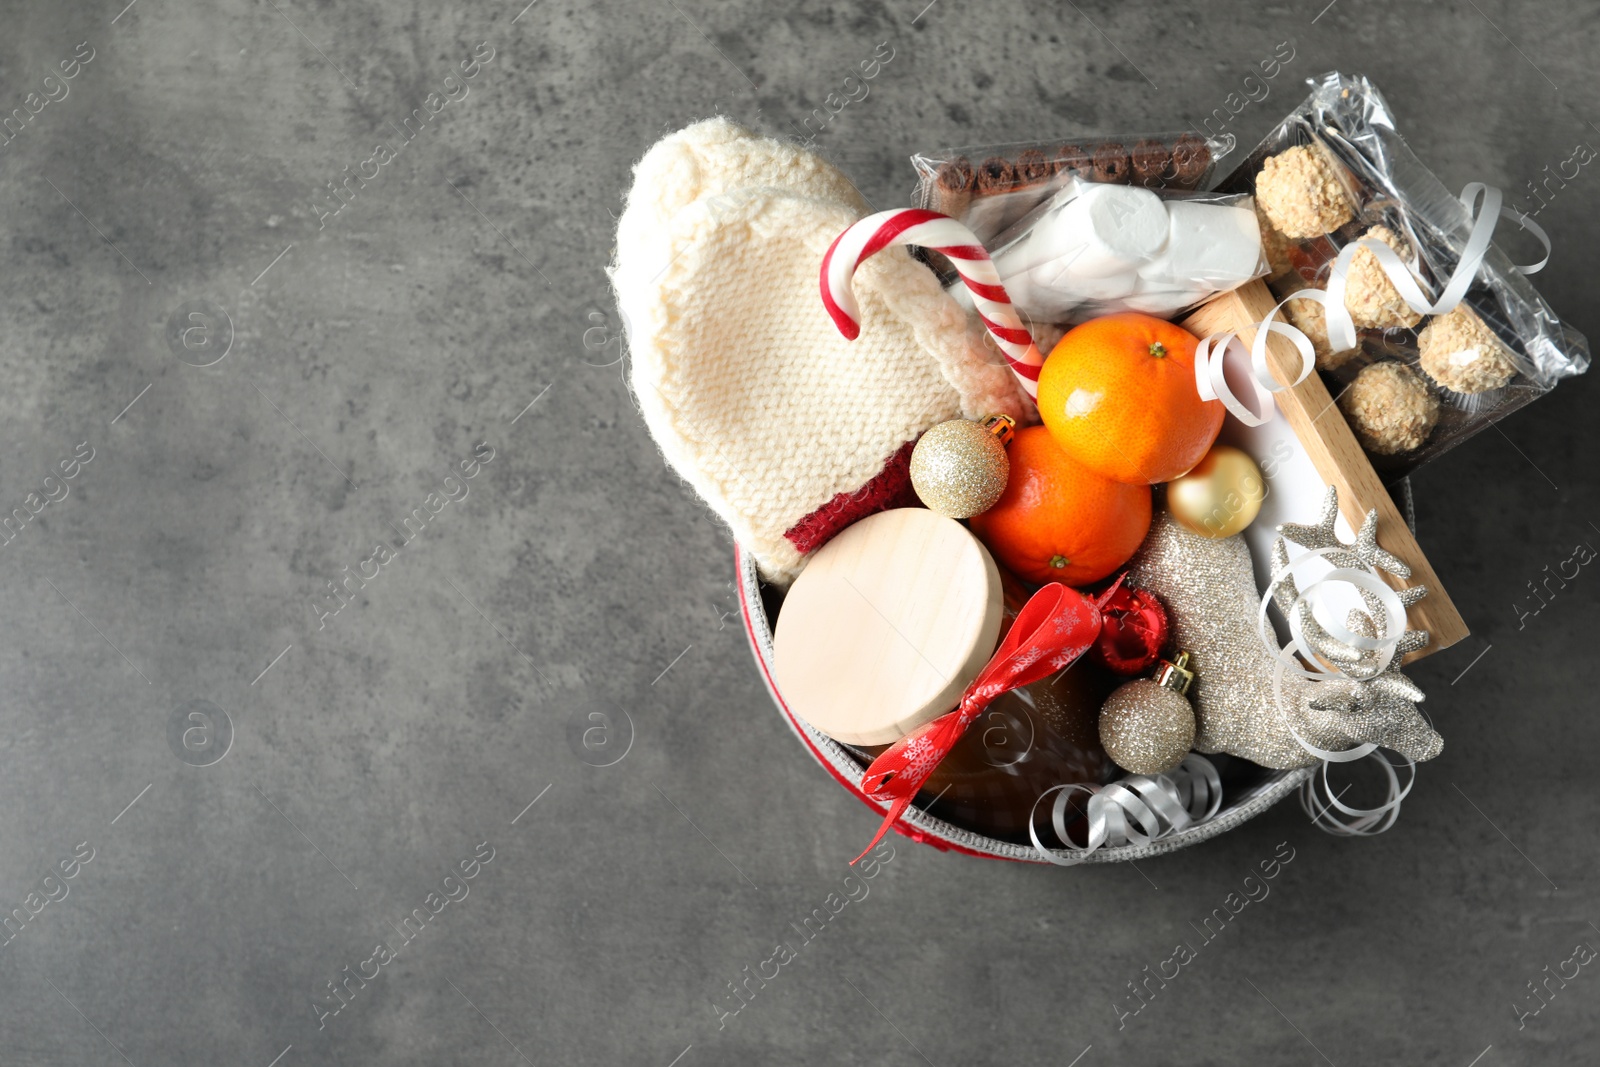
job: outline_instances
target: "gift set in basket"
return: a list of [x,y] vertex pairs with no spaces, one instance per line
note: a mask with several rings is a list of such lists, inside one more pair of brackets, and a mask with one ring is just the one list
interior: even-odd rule
[[[979,856],[1065,865],[1135,859],[1186,846],[1234,827],[1295,790],[1314,821],[1334,833],[1376,833],[1393,824],[1416,769],[1444,746],[1403,664],[1458,642],[1468,631],[1408,526],[1409,471],[1588,366],[1587,344],[1543,300],[1493,240],[1498,225],[1546,236],[1479,183],[1453,197],[1409,152],[1382,97],[1365,79],[1329,73],[1257,148],[1229,169],[1224,145],[1187,133],[1078,138],[916,155],[921,206],[873,213],[846,177],[815,154],[714,119],[664,138],[638,163],[611,273],[626,324],[636,402],[668,462],[733,530],[746,631],[776,704],[807,749],[838,781],[883,815],[880,829]],[[1329,764],[1371,758],[1390,786],[1381,804],[1359,808],[1328,789]]]

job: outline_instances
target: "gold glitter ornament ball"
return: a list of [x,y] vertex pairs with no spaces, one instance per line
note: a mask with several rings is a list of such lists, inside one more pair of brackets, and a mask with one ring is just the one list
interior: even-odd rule
[[1179,765],[1193,746],[1196,728],[1193,711],[1182,693],[1150,679],[1139,679],[1125,683],[1113,692],[1102,707],[1099,720],[1099,734],[1102,746],[1115,764],[1130,773],[1148,775],[1167,773]]
[[950,518],[961,519],[982,513],[995,505],[1003,494],[1009,477],[1009,463],[1004,443],[1010,436],[1012,422],[1007,416],[994,416],[982,423],[963,419],[952,420],[936,425],[925,432],[913,450],[909,470],[911,480],[918,497],[930,510]]
[[1233,446],[1215,445],[1191,471],[1167,484],[1167,508],[1170,514],[1187,529],[1202,536],[1213,538],[1229,537],[1248,527],[1258,515],[1267,491],[1259,469],[1249,454]]

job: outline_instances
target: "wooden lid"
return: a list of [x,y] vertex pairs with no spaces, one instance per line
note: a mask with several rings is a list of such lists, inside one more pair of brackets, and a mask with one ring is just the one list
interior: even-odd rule
[[789,590],[779,614],[774,637],[775,679],[787,705],[816,729],[844,743],[863,745],[889,744],[956,706],[964,690],[988,662],[997,644],[1002,618],[1000,573],[987,551],[960,523],[927,510],[907,508],[881,512],[851,525],[816,553]]

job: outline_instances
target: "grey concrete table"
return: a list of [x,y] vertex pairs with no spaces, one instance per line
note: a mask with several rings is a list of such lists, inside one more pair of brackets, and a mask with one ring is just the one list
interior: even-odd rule
[[[1585,569],[1531,615],[1528,585],[1600,534],[1592,383],[1580,379],[1429,467],[1415,480],[1420,533],[1476,635],[1415,669],[1447,744],[1386,837],[1353,843],[1322,836],[1291,803],[1206,846],[1135,867],[1056,871],[952,857],[902,841],[870,886],[809,941],[795,931],[835,891],[874,818],[804,757],[767,701],[735,619],[730,540],[662,463],[629,402],[603,269],[632,162],[661,134],[717,111],[782,136],[806,127],[877,205],[904,203],[917,147],[1219,122],[1249,145],[1327,68],[1370,73],[1393,101],[1412,146],[1451,185],[1488,180],[1531,211],[1533,183],[1598,139],[1600,23],[1592,2],[976,3],[469,2],[44,1],[0,4],[0,265],[0,514],[24,508],[0,551],[0,885],[10,938],[0,953],[0,1064],[671,1064],[1594,1063],[1600,1038],[1600,974],[1567,962],[1581,941],[1599,946],[1595,576]],[[1596,172],[1585,165],[1541,206],[1558,251],[1538,285],[1575,326],[1596,337]],[[1280,848],[1294,858],[1215,941],[1196,927]],[[864,97],[818,124],[814,112],[881,43],[892,53]],[[1183,940],[1197,956],[1141,1008],[1130,990]],[[799,951],[736,1015],[731,991],[787,940]],[[1260,100],[1244,77],[1286,42],[1294,57]]]

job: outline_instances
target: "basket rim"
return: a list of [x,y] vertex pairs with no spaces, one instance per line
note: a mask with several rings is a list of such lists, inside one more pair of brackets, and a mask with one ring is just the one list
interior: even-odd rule
[[[789,727],[814,758],[840,784],[880,816],[888,809],[864,794],[857,784],[863,768],[838,742],[814,729],[788,707],[774,679],[772,629],[760,596],[760,581],[754,556],[735,543],[735,565],[743,625],[764,684]],[[1127,862],[1172,852],[1202,842],[1241,825],[1284,798],[1312,776],[1314,766],[1272,772],[1265,780],[1232,798],[1224,798],[1224,807],[1211,820],[1148,844],[1100,848],[1086,855],[1064,849],[1049,850],[1061,865]],[[912,805],[893,826],[900,834],[940,849],[985,858],[1040,864],[1051,864],[1032,847],[1015,844],[970,831],[933,816]]]

